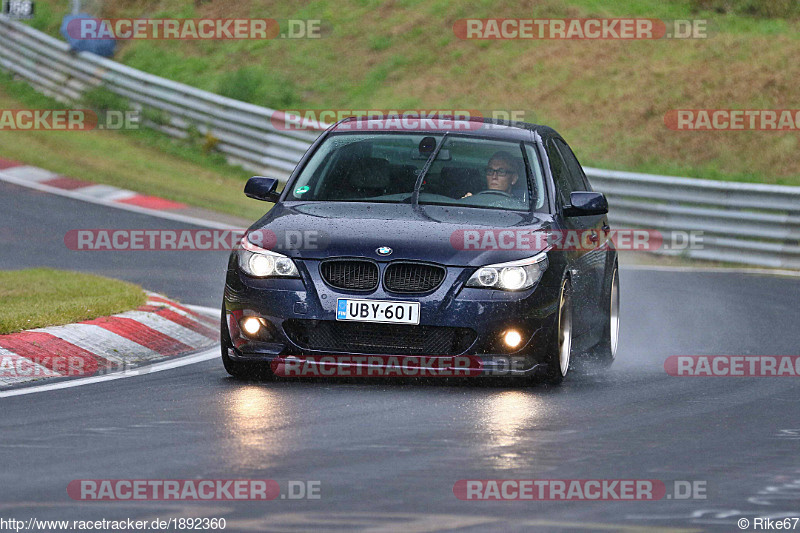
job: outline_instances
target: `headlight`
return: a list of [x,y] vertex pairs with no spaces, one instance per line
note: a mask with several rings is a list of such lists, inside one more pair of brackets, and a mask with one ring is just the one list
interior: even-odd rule
[[525,290],[531,287],[540,280],[548,265],[547,252],[543,252],[533,257],[506,263],[487,265],[480,268],[469,278],[466,285],[469,287],[486,288],[513,291]]
[[242,270],[249,276],[261,278],[273,277],[298,278],[299,274],[295,264],[289,257],[256,246],[249,241],[245,235],[240,242],[240,246],[237,252],[239,265]]

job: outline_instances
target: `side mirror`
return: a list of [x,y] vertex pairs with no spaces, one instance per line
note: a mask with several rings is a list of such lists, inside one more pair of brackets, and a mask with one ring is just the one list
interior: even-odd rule
[[570,193],[570,205],[564,206],[563,211],[565,217],[600,215],[608,213],[608,202],[603,193],[582,191],[579,191]]
[[249,179],[246,184],[244,190],[245,195],[253,199],[277,203],[280,196],[280,193],[276,190],[279,183],[277,179],[273,178],[258,176],[254,176]]

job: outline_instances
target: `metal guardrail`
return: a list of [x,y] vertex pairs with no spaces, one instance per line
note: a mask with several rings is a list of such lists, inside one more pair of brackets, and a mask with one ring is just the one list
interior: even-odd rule
[[800,187],[728,182],[675,177],[585,168],[594,189],[606,193],[611,207],[609,219],[617,227],[640,227],[665,231],[702,231],[702,248],[668,252],[693,258],[800,270]]
[[[0,67],[26,80],[38,90],[63,102],[77,102],[85,90],[101,86],[127,99],[135,107],[157,110],[166,120],[146,124],[176,137],[186,137],[192,127],[219,140],[216,147],[232,161],[257,172],[287,176],[319,133],[311,131],[293,131],[276,128],[270,120],[281,112],[227,98],[183,84],[148,74],[90,53],[70,51],[68,44],[0,15]],[[637,227],[665,231],[702,231],[702,249],[661,251],[693,258],[800,270],[800,187],[790,187],[693,179],[584,168],[594,188],[607,194],[611,207],[610,220],[617,227]]]
[[271,119],[278,111],[235,100],[143,72],[91,53],[71,51],[68,44],[25,25],[0,15],[0,68],[10,71],[23,78],[40,91],[60,101],[67,102],[79,101],[84,91],[100,86],[127,99],[133,107],[155,110],[168,119],[165,123],[148,122],[148,125],[177,137],[186,137],[193,126],[202,134],[208,133],[218,140],[215,147],[235,162],[255,171],[276,171],[284,176],[291,172],[318,132],[280,130],[272,124]]

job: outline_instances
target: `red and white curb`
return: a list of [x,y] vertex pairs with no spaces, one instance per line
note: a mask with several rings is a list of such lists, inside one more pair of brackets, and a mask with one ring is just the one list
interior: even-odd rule
[[0,336],[0,388],[56,378],[93,376],[130,371],[155,361],[190,354],[214,346],[219,342],[218,315],[210,309],[201,313],[200,308],[184,306],[155,293],[148,293],[147,303],[135,310],[73,324],[34,329]]
[[75,195],[103,201],[135,206],[155,210],[178,210],[187,208],[184,204],[107,185],[98,184],[63,176],[41,168],[26,165],[13,161],[0,158],[0,168],[4,177],[19,180],[31,184],[36,184],[57,189],[72,191]]
[[236,226],[192,215],[189,206],[154,196],[149,196],[111,186],[92,183],[63,176],[41,168],[26,165],[0,157],[0,181],[42,192],[114,208],[208,228],[221,229],[239,229]]

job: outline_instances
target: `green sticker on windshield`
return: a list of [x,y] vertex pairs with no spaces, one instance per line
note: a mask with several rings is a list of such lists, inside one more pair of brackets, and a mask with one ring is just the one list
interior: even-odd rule
[[307,186],[303,186],[296,189],[295,192],[296,195],[301,195],[309,191],[309,187]]

